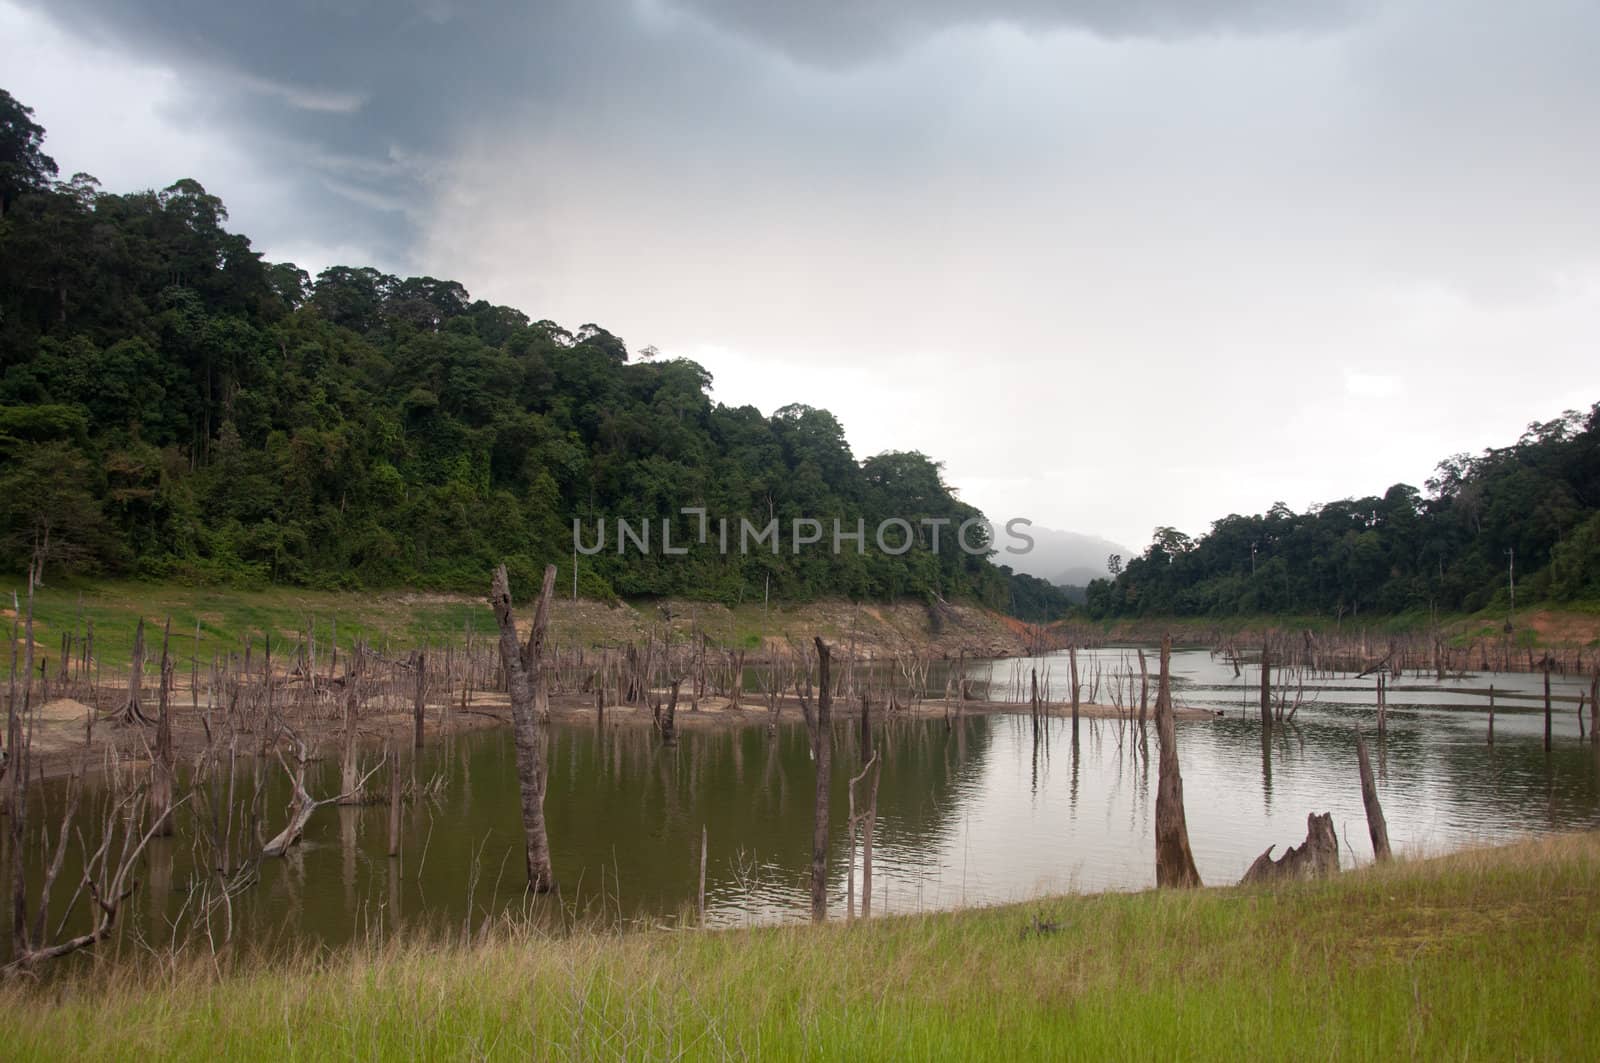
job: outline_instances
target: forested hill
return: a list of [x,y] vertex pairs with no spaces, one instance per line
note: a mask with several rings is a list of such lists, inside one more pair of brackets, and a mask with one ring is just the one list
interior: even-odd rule
[[1154,615],[1219,616],[1253,613],[1323,614],[1332,618],[1427,609],[1472,611],[1510,605],[1510,579],[1515,578],[1516,603],[1600,601],[1600,403],[1586,413],[1568,412],[1556,420],[1535,424],[1513,445],[1445,459],[1422,491],[1396,483],[1381,496],[1331,502],[1298,515],[1280,503],[1261,516],[1226,516],[1196,541],[1170,527],[1158,529],[1150,547],[1111,580],[1097,580],[1087,588],[1088,610],[1097,617]]
[[[457,282],[336,266],[312,278],[292,264],[265,262],[244,236],[227,231],[224,204],[191,179],[158,191],[110,194],[83,173],[60,182],[30,111],[0,91],[0,530],[8,569],[42,562],[45,579],[70,569],[237,583],[274,582],[334,588],[420,587],[483,590],[491,564],[507,560],[520,591],[533,588],[540,567],[555,562],[570,587],[573,518],[635,518],[676,516],[675,542],[696,540],[696,521],[678,510],[700,505],[716,518],[855,520],[949,518],[955,525],[977,514],[943,483],[936,463],[919,453],[886,453],[857,462],[829,412],[795,404],[772,414],[711,402],[709,374],[691,361],[630,354],[622,340],[594,323],[573,330],[471,297]],[[587,595],[687,595],[733,601],[755,597],[964,598],[1038,618],[1060,614],[1066,601],[1049,585],[948,546],[934,554],[924,539],[902,556],[821,548],[724,554],[695,542],[686,557],[606,552],[579,560],[580,586]]]

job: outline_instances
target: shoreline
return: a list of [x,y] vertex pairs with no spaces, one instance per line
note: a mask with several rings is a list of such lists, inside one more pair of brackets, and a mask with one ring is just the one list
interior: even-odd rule
[[[121,764],[148,762],[145,746],[153,727],[125,724],[102,716],[94,722],[93,739],[85,757],[86,715],[96,710],[73,698],[57,698],[38,707],[32,734],[30,778],[58,779],[79,772],[93,774],[103,771],[113,753]],[[707,696],[697,706],[681,697],[673,718],[677,731],[756,728],[804,725],[800,703],[794,695],[782,695],[775,718],[762,697],[753,696],[734,709],[726,696]],[[424,743],[431,743],[461,734],[503,729],[509,740],[511,720],[508,694],[487,691],[472,693],[466,705],[430,703],[425,710]],[[1028,704],[982,700],[957,701],[941,699],[923,699],[888,712],[874,704],[874,721],[927,720],[965,716],[1030,715]],[[414,738],[414,711],[409,705],[364,713],[358,729],[358,747],[367,752],[379,751],[401,741],[409,747]],[[191,759],[207,746],[203,712],[186,704],[172,707],[173,750],[180,761]],[[550,695],[550,723],[564,725],[595,724],[598,711],[591,696],[567,693]],[[599,715],[607,726],[655,729],[654,717],[646,705],[607,705]],[[1137,710],[1085,703],[1079,706],[1080,719],[1137,721]],[[342,735],[326,721],[308,721],[321,725],[308,742],[314,755],[323,753]],[[1209,709],[1173,707],[1176,721],[1214,720],[1222,715]],[[835,721],[860,720],[859,706],[840,698],[832,709]],[[1049,703],[1040,714],[1052,718],[1070,718],[1071,706]],[[242,741],[238,750],[243,756],[256,754]],[[1155,725],[1152,705],[1148,725]]]

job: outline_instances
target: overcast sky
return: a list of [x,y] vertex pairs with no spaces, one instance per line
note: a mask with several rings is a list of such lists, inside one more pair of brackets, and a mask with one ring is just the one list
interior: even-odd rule
[[549,3],[366,0],[240,5],[204,0],[0,0],[0,84],[35,109],[64,175],[85,169],[117,191],[198,178],[267,255],[316,269],[338,262],[460,279],[473,293],[570,326],[595,320],[630,342],[698,360],[714,374],[720,401],[772,409],[800,400],[838,413],[859,457],[893,447],[933,454],[964,497],[999,520],[1018,515],[1143,547],[1158,523],[1200,534],[1219,516],[1377,492],[1401,479],[1418,485],[1444,455],[1513,441],[1527,422],[1600,401],[1600,5],[1584,0],[872,0],[559,0]]

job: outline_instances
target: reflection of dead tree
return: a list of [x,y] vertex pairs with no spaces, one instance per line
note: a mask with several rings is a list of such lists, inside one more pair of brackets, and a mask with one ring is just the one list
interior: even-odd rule
[[1252,884],[1283,880],[1322,877],[1336,873],[1339,869],[1338,842],[1333,826],[1331,813],[1317,814],[1308,814],[1306,839],[1299,847],[1291,846],[1282,857],[1274,860],[1271,855],[1274,846],[1270,846],[1254,861],[1241,880],[1241,884]]

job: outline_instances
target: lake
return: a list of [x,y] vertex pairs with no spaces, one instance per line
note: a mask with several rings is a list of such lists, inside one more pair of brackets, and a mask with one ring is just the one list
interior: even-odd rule
[[[1328,675],[1293,684],[1299,709],[1263,743],[1256,666],[1234,667],[1201,649],[1173,653],[1175,700],[1223,715],[1176,725],[1189,829],[1198,869],[1207,884],[1233,883],[1269,843],[1282,849],[1303,839],[1308,812],[1332,812],[1345,867],[1371,860],[1352,738],[1357,721],[1366,729],[1395,851],[1432,853],[1534,833],[1600,826],[1600,765],[1594,745],[1579,742],[1575,702],[1586,681],[1557,677],[1554,750],[1544,752],[1538,675],[1403,676],[1390,678],[1387,736],[1375,738],[1376,679]],[[1070,719],[1051,715],[1036,731],[1025,709],[1018,714],[882,720],[875,739],[885,758],[876,841],[874,914],[1013,901],[1068,890],[1140,889],[1154,885],[1153,828],[1158,753],[1154,726],[1084,719],[1074,744]],[[676,747],[663,748],[651,730],[635,725],[554,724],[546,810],[563,914],[670,921],[693,910],[705,831],[707,923],[733,925],[806,919],[814,773],[805,729],[796,720],[769,738],[764,726],[684,730]],[[217,937],[230,917],[236,939],[265,947],[337,943],[389,933],[401,922],[464,930],[525,905],[514,753],[508,729],[458,734],[427,748],[407,767],[431,794],[404,809],[402,857],[388,858],[386,805],[320,809],[289,858],[263,862],[261,879],[210,920]],[[177,837],[153,842],[132,932],[158,942],[193,912],[190,827],[182,817]],[[846,781],[860,765],[854,720],[836,725],[830,914],[844,915]],[[1057,656],[969,664],[981,694],[1014,698],[1036,667],[1058,699],[1065,697],[1066,658]],[[1126,700],[1131,649],[1080,651],[1079,670],[1100,701]],[[289,791],[280,768],[266,763],[268,835],[282,822]],[[320,795],[337,790],[337,766],[331,758],[313,765],[310,789]],[[1487,687],[1496,687],[1496,742],[1487,743]]]

